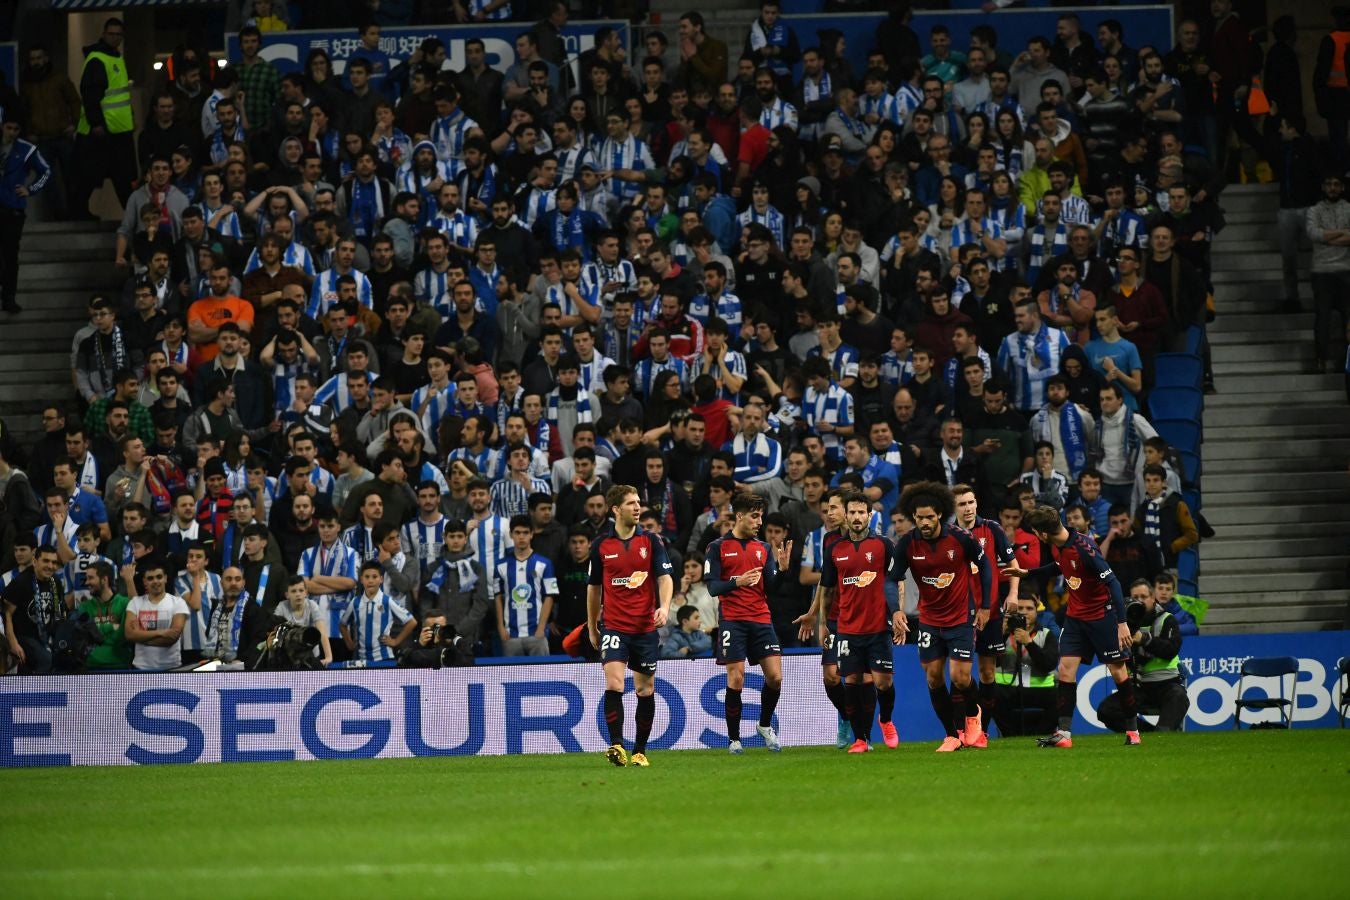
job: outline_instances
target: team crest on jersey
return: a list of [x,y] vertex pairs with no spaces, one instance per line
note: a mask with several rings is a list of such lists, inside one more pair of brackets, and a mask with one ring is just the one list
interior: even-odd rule
[[1070,566],[1071,568],[1075,569],[1077,568],[1076,561],[1075,559],[1071,559],[1069,560]]
[[611,579],[611,586],[616,587],[626,587],[630,589],[636,589],[642,586],[645,582],[649,573],[644,570],[637,570],[626,576],[618,576]]
[[867,562],[869,563],[872,561],[873,553],[870,551],[865,551],[864,556]]
[[955,550],[950,549],[946,551],[950,561],[951,560],[954,560]]
[[1070,590],[1077,591],[1082,583],[1080,578],[1076,577],[1068,577],[1066,582]]
[[763,557],[762,550],[757,547],[754,552],[754,555],[757,562],[762,562]]
[[939,589],[944,589],[950,586],[954,580],[954,573],[945,572],[935,577],[931,576],[925,576],[920,580],[924,583],[936,587]]
[[986,546],[987,538],[983,537],[979,537],[978,542],[983,550]]
[[643,545],[639,547],[639,554],[641,558],[646,559],[647,555],[647,546]]
[[855,586],[861,588],[865,588],[875,581],[877,573],[871,570],[862,572],[855,576],[849,576],[842,579],[843,586]]

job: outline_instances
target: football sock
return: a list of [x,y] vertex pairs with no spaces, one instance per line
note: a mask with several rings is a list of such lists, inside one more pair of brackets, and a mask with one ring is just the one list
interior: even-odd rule
[[1125,731],[1137,731],[1139,727],[1138,722],[1138,705],[1133,680],[1127,677],[1125,681],[1116,685],[1117,692],[1120,696],[1121,708],[1125,715]]
[[1057,680],[1057,705],[1058,729],[1064,732],[1071,732],[1073,716],[1076,705],[1077,681],[1066,682]]
[[976,691],[973,684],[964,690],[964,710],[966,718],[974,718],[978,713],[979,708],[978,705]]
[[828,698],[839,713],[847,718],[848,714],[846,708],[846,692],[844,683],[842,681],[832,685],[825,685],[824,688]]
[[655,711],[655,694],[646,696],[638,695],[635,714],[636,734],[634,753],[645,753],[647,742],[652,729]]
[[864,708],[860,718],[864,725],[864,739],[870,741],[872,730],[872,724],[875,718],[877,705],[877,693],[873,682],[863,683],[862,704]]
[[622,743],[623,720],[624,716],[622,692],[610,690],[606,690],[604,694],[604,711],[611,745]]
[[950,717],[953,722],[953,733],[958,736],[964,731],[967,714],[967,701],[970,696],[967,691],[957,688],[953,686],[950,691]]
[[847,717],[853,731],[855,740],[866,740],[869,729],[866,723],[864,708],[865,704],[863,693],[865,685],[849,683],[844,686],[848,697],[848,708]]
[[996,706],[995,684],[992,682],[988,683],[980,682],[979,687],[979,704],[981,709],[982,723],[982,730],[987,732],[989,723],[993,717],[993,711]]
[[761,689],[761,708],[759,722],[759,727],[769,727],[772,723],[772,719],[781,695],[781,687],[771,688],[767,686]]
[[952,699],[945,685],[933,688],[929,688],[930,700],[932,706],[948,736],[957,736],[958,730],[953,727],[952,707]]
[[893,683],[892,686],[884,690],[880,689],[876,689],[876,696],[879,707],[879,720],[884,723],[891,721],[896,697],[896,691]]
[[734,742],[740,740],[740,723],[742,711],[742,705],[741,690],[733,690],[728,688],[726,692],[725,708],[726,712],[726,721],[729,739]]

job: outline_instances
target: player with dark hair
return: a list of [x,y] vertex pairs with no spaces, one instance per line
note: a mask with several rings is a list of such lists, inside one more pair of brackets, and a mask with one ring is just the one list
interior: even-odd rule
[[714,638],[716,663],[726,667],[727,681],[725,712],[731,754],[744,752],[739,735],[746,662],[760,666],[764,681],[757,732],[769,750],[777,752],[782,748],[771,721],[782,690],[781,650],[767,603],[767,585],[787,571],[793,542],[786,541],[771,549],[755,536],[760,532],[765,502],[760,496],[742,493],[732,499],[733,526],[730,533],[711,542],[706,551],[704,579],[710,594],[719,598],[718,627]]
[[834,645],[834,633],[837,628],[837,608],[833,598],[824,596],[819,582],[825,559],[832,544],[842,538],[845,528],[845,509],[842,497],[848,492],[839,488],[831,488],[823,494],[820,510],[822,525],[807,535],[799,578],[802,584],[810,584],[813,577],[815,582],[811,607],[794,621],[799,627],[799,638],[804,642],[816,637],[822,650],[821,661],[823,685],[826,695],[839,713],[840,725],[837,747],[847,747],[851,723],[847,693],[839,675],[837,654]]
[[[622,767],[630,763],[643,768],[649,765],[645,752],[655,715],[654,678],[661,647],[656,630],[666,624],[673,592],[672,567],[660,536],[638,529],[641,501],[636,487],[614,484],[605,495],[606,504],[614,518],[613,528],[602,533],[592,544],[587,604],[588,630],[591,643],[600,653],[605,676],[604,712],[611,743],[605,754],[612,764]],[[633,669],[636,698],[635,739],[631,758],[622,744],[625,669]]]
[[1015,577],[1009,579],[1006,599],[1000,604],[1000,567],[1016,563],[1013,548],[999,522],[977,516],[978,501],[974,490],[970,485],[958,484],[952,488],[955,505],[955,524],[971,533],[988,556],[993,557],[991,565],[993,592],[988,598],[981,596],[977,602],[976,623],[976,650],[979,680],[978,699],[981,712],[981,734],[976,743],[977,748],[987,746],[987,731],[996,704],[995,679],[998,657],[1007,649],[1002,617],[1005,610],[1015,610],[1020,580]]
[[1003,566],[1002,573],[1009,577],[1046,577],[1060,572],[1064,577],[1068,595],[1066,617],[1060,640],[1060,658],[1056,681],[1058,728],[1053,734],[1038,741],[1040,747],[1071,748],[1071,729],[1077,694],[1077,671],[1082,659],[1095,655],[1106,665],[1116,685],[1125,724],[1127,747],[1140,745],[1136,698],[1127,663],[1130,658],[1131,632],[1126,622],[1122,587],[1092,538],[1065,527],[1054,508],[1039,506],[1024,516],[1022,526],[1048,544],[1054,561],[1031,571],[1012,566]]
[[[903,643],[907,630],[904,614],[904,574],[913,568],[919,590],[917,644],[933,707],[947,734],[937,752],[953,752],[965,746],[978,747],[982,729],[971,677],[971,663],[974,653],[973,574],[979,573],[980,597],[991,597],[993,588],[991,567],[978,542],[963,528],[943,524],[954,515],[955,501],[947,486],[933,482],[918,482],[907,486],[900,497],[899,510],[917,526],[901,538],[896,548],[895,578],[900,586],[898,606],[892,615],[896,641]],[[943,660],[949,660],[951,687],[949,693],[943,671]]]
[[[895,700],[892,643],[903,639],[893,635],[893,626],[888,621],[888,604],[884,584],[895,564],[894,546],[885,538],[871,533],[870,521],[872,512],[870,502],[862,494],[850,492],[842,499],[846,509],[846,531],[826,552],[821,577],[821,591],[828,599],[838,599],[838,629],[833,639],[840,672],[844,676],[854,738],[848,753],[868,753],[873,714],[879,705],[881,728],[886,746],[894,749],[900,743],[892,717]],[[872,683],[864,682],[866,672],[872,675]]]

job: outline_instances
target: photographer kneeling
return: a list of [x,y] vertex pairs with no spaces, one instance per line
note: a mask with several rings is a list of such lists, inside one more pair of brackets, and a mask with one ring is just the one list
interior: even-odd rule
[[432,668],[470,666],[474,664],[473,641],[457,634],[455,628],[449,624],[445,611],[434,609],[428,611],[421,624],[416,645],[399,650],[398,665],[405,668]]
[[1059,660],[1058,640],[1052,631],[1038,627],[1038,599],[1030,586],[1020,589],[1015,611],[1004,616],[1003,632],[1009,637],[1004,652],[997,657],[997,670],[995,674],[995,694],[997,701],[994,711],[995,721],[1002,736],[1041,734],[1054,730],[1057,722],[1057,701],[1055,674]]
[[[1180,674],[1178,657],[1182,642],[1179,622],[1157,603],[1148,580],[1140,579],[1132,583],[1126,609],[1126,621],[1132,633],[1131,664],[1140,714],[1150,710],[1158,710],[1158,724],[1154,726],[1140,718],[1140,730],[1180,731],[1190,704],[1184,680]],[[1098,707],[1096,712],[1103,725],[1117,732],[1125,731],[1125,716],[1118,701],[1118,693],[1112,693]]]

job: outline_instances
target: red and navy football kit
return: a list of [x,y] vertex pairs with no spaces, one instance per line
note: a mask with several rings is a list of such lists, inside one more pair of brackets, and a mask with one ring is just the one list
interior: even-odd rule
[[858,541],[843,536],[832,543],[825,555],[820,584],[826,588],[834,588],[838,604],[838,618],[834,642],[841,674],[850,675],[865,672],[890,672],[894,670],[889,609],[885,589],[886,578],[894,580],[895,548],[887,538],[869,535]]
[[[781,577],[769,546],[757,539],[741,539],[729,534],[713,541],[708,547],[705,559],[704,580],[710,594],[719,598],[719,612],[714,644],[716,662],[721,665],[746,660],[754,666],[762,659],[782,655],[779,640],[773,627],[766,594],[770,580]],[[761,578],[756,585],[736,586],[734,579],[758,568],[762,569]]]
[[1039,568],[1033,575],[1051,575],[1058,571],[1064,578],[1068,600],[1065,623],[1060,638],[1060,656],[1090,661],[1094,655],[1103,662],[1121,662],[1130,659],[1129,651],[1120,647],[1118,625],[1125,621],[1123,592],[1118,579],[1091,538],[1068,527],[1069,539],[1062,548],[1050,543],[1050,551],[1055,562]]
[[977,592],[976,602],[977,608],[989,608],[990,616],[984,628],[976,633],[976,653],[982,656],[998,656],[1006,650],[1006,640],[1003,630],[1003,606],[1000,596],[1002,581],[1001,568],[1012,565],[1016,560],[1013,548],[998,522],[977,516],[970,532],[990,559],[991,577],[993,588],[990,600],[986,602],[983,595]]
[[927,540],[915,529],[902,536],[896,548],[895,580],[900,581],[908,570],[914,571],[919,590],[917,644],[921,663],[950,657],[964,662],[972,659],[974,651],[973,606],[977,581],[973,576],[977,571],[981,598],[992,596],[993,587],[990,563],[979,544],[968,532],[958,527],[944,524],[935,540]]
[[602,662],[625,661],[632,670],[647,674],[654,674],[660,654],[660,644],[654,621],[654,613],[659,603],[658,581],[662,575],[671,576],[673,570],[663,542],[659,536],[638,529],[628,540],[620,539],[612,529],[602,534],[592,545],[589,584],[603,587],[600,629]]

